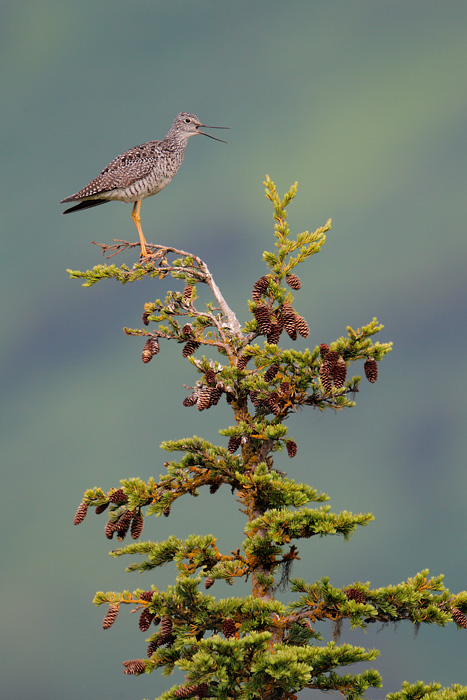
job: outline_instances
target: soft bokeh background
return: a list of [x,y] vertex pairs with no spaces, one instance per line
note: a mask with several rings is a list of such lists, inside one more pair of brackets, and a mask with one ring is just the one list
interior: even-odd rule
[[[300,2],[124,1],[8,0],[1,5],[2,273],[2,473],[1,696],[11,699],[154,698],[175,679],[124,677],[121,661],[144,655],[146,645],[133,617],[123,613],[109,633],[100,629],[104,611],[90,604],[94,591],[168,585],[174,573],[170,567],[145,578],[123,571],[127,561],[108,558],[102,520],[91,516],[77,529],[70,524],[84,489],[98,484],[108,490],[124,477],[159,475],[166,455],[158,449],[162,439],[198,434],[217,441],[217,429],[231,422],[227,407],[201,414],[180,405],[195,375],[176,349],[163,343],[160,355],[147,367],[140,362],[141,341],[123,336],[122,325],[138,326],[144,302],[163,295],[167,285],[148,282],[123,288],[112,282],[87,290],[68,279],[65,268],[85,269],[103,261],[90,240],[137,239],[128,205],[116,204],[63,218],[56,202],[88,183],[117,153],[145,140],[164,137],[177,111],[192,111],[207,123],[230,126],[227,146],[204,139],[191,139],[180,174],[161,195],[142,204],[143,227],[148,240],[194,251],[206,260],[242,321],[249,317],[244,304],[254,281],[264,272],[260,254],[272,245],[271,207],[264,198],[262,181],[268,172],[282,193],[297,179],[300,193],[288,211],[294,233],[334,220],[324,251],[300,270],[303,286],[295,304],[311,325],[310,346],[333,339],[377,316],[386,326],[379,340],[396,342],[375,386],[364,383],[355,409],[334,416],[305,411],[289,424],[300,450],[293,462],[282,455],[275,464],[331,495],[333,510],[373,511],[377,520],[346,543],[338,537],[305,543],[294,573],[313,580],[327,574],[336,586],[367,579],[375,585],[400,582],[427,566],[432,574],[443,573],[452,592],[467,588],[466,529],[465,291],[467,3],[435,0]],[[409,624],[345,635],[341,639],[383,650],[376,666],[384,673],[384,693],[397,690],[403,680],[467,684],[466,634],[455,629],[422,628],[417,638]],[[223,549],[234,548],[241,541],[243,523],[228,489],[175,506],[171,518],[146,522],[145,537],[215,532]],[[218,584],[212,591],[218,596],[237,593]]]

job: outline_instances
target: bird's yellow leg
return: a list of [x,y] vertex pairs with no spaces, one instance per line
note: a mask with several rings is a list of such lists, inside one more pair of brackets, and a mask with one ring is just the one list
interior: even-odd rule
[[137,228],[140,240],[141,250],[141,257],[144,258],[148,257],[146,246],[146,240],[145,240],[141,226],[140,212],[141,204],[141,200],[134,203],[132,211],[132,217],[135,224]]

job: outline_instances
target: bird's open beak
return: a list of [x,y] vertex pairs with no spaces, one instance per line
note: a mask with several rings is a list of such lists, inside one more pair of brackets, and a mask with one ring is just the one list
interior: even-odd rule
[[206,136],[212,139],[225,143],[227,143],[226,141],[222,140],[204,132],[200,131],[200,127],[204,128],[223,129],[228,129],[231,127],[210,126],[202,124],[198,126],[198,133]]

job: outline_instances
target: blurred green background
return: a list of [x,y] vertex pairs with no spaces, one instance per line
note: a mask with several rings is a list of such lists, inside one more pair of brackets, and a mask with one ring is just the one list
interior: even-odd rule
[[[381,366],[378,384],[363,383],[356,408],[337,415],[303,411],[289,424],[300,450],[293,462],[279,454],[275,465],[330,495],[333,510],[373,511],[377,520],[346,543],[338,537],[306,542],[293,574],[314,580],[326,574],[336,586],[369,579],[374,585],[395,584],[428,566],[432,574],[443,573],[452,592],[467,588],[466,539],[465,276],[467,6],[466,2],[345,0],[326,2],[101,1],[7,1],[1,5],[2,271],[2,479],[1,674],[2,696],[9,699],[153,698],[179,678],[124,677],[121,661],[145,655],[144,636],[126,609],[110,632],[102,632],[103,611],[90,603],[95,591],[168,585],[175,572],[169,567],[151,576],[124,573],[128,561],[107,557],[111,545],[103,536],[104,520],[91,516],[77,529],[71,522],[84,490],[97,484],[107,490],[123,477],[160,475],[167,455],[159,450],[160,440],[197,434],[227,444],[216,432],[232,420],[226,405],[202,414],[181,404],[195,375],[176,348],[162,342],[161,354],[145,367],[141,361],[142,341],[123,336],[122,326],[138,327],[144,302],[162,296],[170,284],[150,282],[121,287],[112,281],[87,290],[68,278],[65,268],[85,269],[104,261],[90,240],[137,239],[128,205],[116,204],[62,218],[57,202],[86,184],[117,154],[137,143],[164,137],[177,111],[192,111],[208,124],[231,126],[227,146],[204,139],[191,139],[180,174],[163,193],[142,203],[142,221],[147,240],[191,250],[205,259],[242,322],[249,318],[245,303],[254,281],[264,273],[260,254],[273,246],[271,210],[261,183],[268,172],[282,193],[298,179],[299,193],[288,213],[293,233],[334,221],[324,251],[299,270],[303,284],[295,305],[311,326],[308,346],[328,342],[377,316],[385,325],[380,341],[394,340],[395,348]],[[342,640],[383,650],[375,665],[384,673],[384,691],[370,693],[373,698],[398,689],[402,680],[467,684],[465,631],[422,627],[417,636],[409,625],[342,635]],[[227,551],[241,542],[243,522],[228,489],[174,506],[171,518],[146,521],[145,538],[213,532]],[[242,592],[218,585],[211,591],[218,596]]]

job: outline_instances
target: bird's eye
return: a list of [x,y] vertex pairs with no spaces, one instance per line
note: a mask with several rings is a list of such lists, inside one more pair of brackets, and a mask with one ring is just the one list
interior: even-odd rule
[[185,123],[189,124],[187,123],[191,123],[191,119],[190,118],[186,118],[184,119]]

